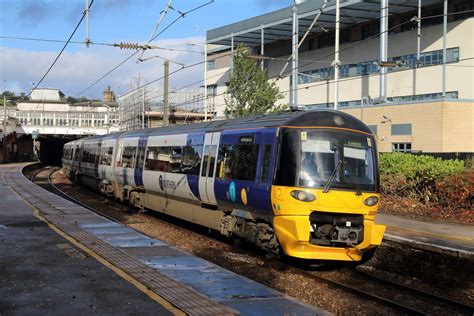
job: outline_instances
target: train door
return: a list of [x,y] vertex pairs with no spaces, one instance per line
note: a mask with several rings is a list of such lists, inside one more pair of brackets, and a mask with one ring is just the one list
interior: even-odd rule
[[199,182],[199,191],[202,202],[208,204],[217,204],[215,196],[214,186],[215,176],[216,162],[221,132],[216,132],[214,133],[206,133],[204,141],[204,148],[202,161],[201,166]]
[[139,187],[143,187],[143,171],[145,159],[146,148],[147,144],[148,136],[140,136],[138,143],[137,153],[137,157],[134,172],[134,181],[136,186]]
[[101,152],[102,140],[101,138],[98,142],[96,147],[95,148],[95,152],[94,171],[94,175],[96,179],[98,179],[100,175],[99,172],[99,167],[101,156]]
[[123,178],[122,163],[121,158],[124,148],[124,146],[123,139],[119,139],[117,143],[117,150],[115,156],[116,156],[115,161],[114,173],[115,181],[120,184],[124,184]]

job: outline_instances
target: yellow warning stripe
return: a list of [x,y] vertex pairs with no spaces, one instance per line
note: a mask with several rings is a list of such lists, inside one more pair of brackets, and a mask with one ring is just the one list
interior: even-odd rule
[[160,304],[164,308],[170,312],[174,315],[180,315],[178,316],[187,315],[183,311],[176,307],[170,302],[160,296],[138,280],[128,274],[124,271],[117,267],[113,265],[94,251],[69,236],[62,231],[57,227],[48,221],[41,215],[39,210],[22,197],[20,194],[10,187],[11,190],[33,209],[33,215],[40,220],[44,222],[54,231],[78,248],[85,252],[92,257],[114,272],[126,281],[134,286],[153,300]]

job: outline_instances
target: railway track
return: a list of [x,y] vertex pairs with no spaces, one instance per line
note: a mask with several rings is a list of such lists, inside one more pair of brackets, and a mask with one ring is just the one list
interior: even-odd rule
[[[72,197],[64,192],[60,189],[52,182],[51,177],[53,173],[61,169],[58,167],[45,167],[47,168],[40,169],[34,172],[31,177],[30,180],[51,192],[57,194],[63,198],[83,207],[94,212],[115,222],[119,222],[117,219],[113,218],[102,212],[101,212],[85,203],[79,200]],[[40,181],[37,181],[37,178],[41,178],[39,176],[40,173],[47,173],[43,175]]]
[[[319,271],[311,271],[308,267],[304,268],[298,267],[291,263],[267,259],[262,256],[249,251],[245,251],[248,256],[257,257],[265,262],[265,265],[278,265],[282,268],[305,277],[310,280],[325,284],[332,288],[347,292],[362,298],[390,308],[402,314],[417,315],[433,314],[439,308],[444,311],[470,315],[474,314],[474,307],[452,299],[438,295],[410,286],[376,276],[355,268],[346,268],[338,272],[346,274],[349,281],[345,282]],[[60,168],[47,168],[37,171],[32,175],[31,180],[52,192],[114,221],[121,222],[119,214],[112,216],[98,210],[84,201],[80,201],[66,193],[53,183],[51,176]],[[202,232],[196,232],[194,229],[193,234],[203,242],[216,244],[228,250],[232,250],[234,246],[227,241],[222,240],[211,237]],[[156,212],[148,212],[143,215],[151,216],[160,221],[177,229],[186,229],[181,226],[154,216]],[[130,210],[123,205],[115,203],[114,212],[122,212]],[[87,191],[94,201],[101,195]],[[439,309],[435,314],[442,314]],[[372,285],[367,288],[367,284]]]

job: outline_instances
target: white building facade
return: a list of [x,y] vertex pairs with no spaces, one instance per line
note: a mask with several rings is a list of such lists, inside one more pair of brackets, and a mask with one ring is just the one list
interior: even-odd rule
[[[214,109],[218,117],[222,117],[225,107],[224,95],[231,70],[232,51],[241,43],[251,48],[252,54],[262,60],[270,78],[276,82],[284,96],[279,104],[290,104],[290,90],[297,91],[297,104],[312,108],[333,108],[335,100],[334,57],[335,0],[324,5],[324,1],[308,1],[297,6],[299,42],[322,7],[322,12],[297,51],[298,85],[294,89],[290,84],[292,66],[291,61],[280,77],[281,72],[292,53],[292,7],[283,9],[208,31],[207,36],[207,61],[206,85],[208,89],[208,108]],[[388,52],[386,61],[396,66],[387,68],[385,98],[390,104],[424,100],[430,100],[444,97],[472,102],[474,98],[474,51],[473,42],[474,20],[474,0],[449,0],[448,5],[446,45],[446,63],[443,67],[443,0],[421,0],[420,48],[418,53],[418,25],[417,20],[418,0],[401,1],[389,0],[388,5]],[[341,2],[338,96],[338,109],[359,107],[370,104],[380,96],[380,48],[381,44],[380,1],[351,0]],[[443,86],[443,71],[445,71],[444,91]]]
[[9,109],[7,115],[9,117],[17,120],[17,127],[16,132],[19,134],[29,134],[36,132],[42,135],[75,135],[73,136],[104,134],[119,130],[119,112],[117,107],[114,102],[110,103],[98,102],[86,102],[71,104],[67,103],[66,99],[61,91],[56,89],[36,89],[31,94],[30,99],[19,100],[14,108]]

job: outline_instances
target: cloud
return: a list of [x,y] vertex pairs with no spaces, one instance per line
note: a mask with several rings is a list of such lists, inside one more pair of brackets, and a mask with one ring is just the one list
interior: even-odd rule
[[[12,22],[22,28],[29,28],[38,26],[52,20],[64,20],[73,23],[77,23],[85,9],[85,4],[84,0],[77,1],[63,0],[0,0],[2,3],[2,10],[7,11],[15,17]],[[90,10],[99,16],[102,14],[108,14],[112,11],[122,10],[131,8],[132,6],[145,7],[153,6],[158,0],[95,0]]]
[[55,15],[57,7],[50,1],[43,1],[41,2],[33,0],[17,1],[7,1],[6,7],[13,7],[14,13],[16,16],[16,20],[18,24],[24,27],[32,27],[36,26],[43,21]]
[[[40,87],[56,88],[62,91],[67,95],[73,96],[80,92],[117,65],[134,51],[115,48],[92,46],[90,49],[82,48],[73,52],[65,51],[44,81]],[[18,95],[21,92],[29,92],[33,83],[38,82],[57,55],[57,51],[34,51],[14,48],[0,47],[1,83],[6,79],[7,89],[15,91]],[[117,94],[122,94],[131,88],[131,82],[140,75],[142,82],[148,82],[163,76],[163,59],[153,58],[145,62],[137,63],[135,56],[83,95],[90,97],[102,97],[102,91],[109,85]],[[170,78],[170,85],[173,89],[203,79],[204,64],[178,72]],[[203,60],[204,56],[200,54],[163,50],[151,50],[146,52],[144,58],[156,55],[186,64],[192,64]],[[188,43],[201,43],[205,40],[200,36],[180,39],[169,39],[155,42],[154,44],[161,47],[188,50],[197,50],[196,48],[185,44]],[[150,89],[162,86],[163,81],[162,80],[150,85]],[[179,69],[178,65],[170,64],[170,72]]]

